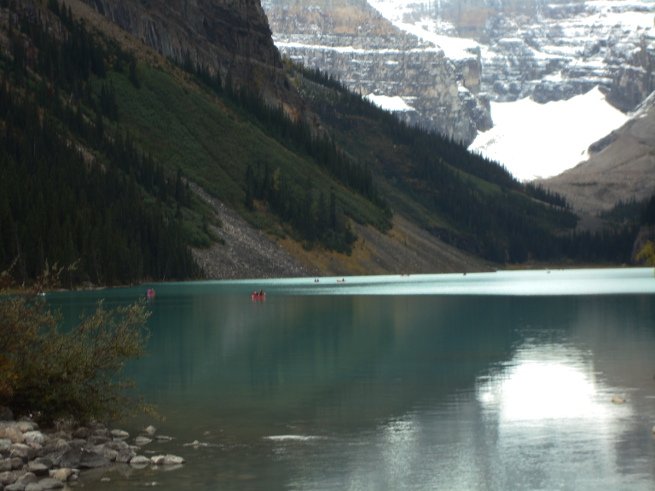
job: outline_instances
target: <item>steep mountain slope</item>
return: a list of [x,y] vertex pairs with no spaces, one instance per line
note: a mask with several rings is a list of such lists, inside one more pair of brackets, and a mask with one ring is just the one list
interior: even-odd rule
[[555,177],[541,181],[544,186],[564,195],[575,208],[585,213],[596,214],[601,211],[607,211],[621,201],[628,202],[632,200],[643,201],[655,193],[655,92],[635,112],[626,124],[597,142],[589,148],[590,158],[573,168]]
[[480,50],[482,65],[482,89],[494,101],[509,101],[529,97],[539,102],[568,99],[599,86],[609,93],[612,101],[622,111],[631,111],[655,89],[652,67],[655,62],[655,29],[653,25],[654,5],[648,0],[537,0],[515,1],[477,0],[368,0],[387,18],[402,29],[427,37],[436,35],[458,37],[475,40]]
[[[488,101],[480,93],[480,71],[479,54],[467,52],[463,60],[456,63],[446,57],[442,49],[398,29],[362,0],[314,0],[310,2],[298,2],[294,0],[265,0],[263,3],[272,26],[276,45],[284,55],[311,68],[318,68],[337,77],[355,92],[370,96],[372,100],[387,109],[394,110],[401,119],[412,124],[436,130],[466,144],[470,143],[479,129],[490,128]],[[393,98],[401,106],[385,104],[386,98]]]
[[[155,22],[157,35],[143,38],[141,28],[126,31],[117,24],[125,17],[109,11],[107,3],[25,1],[0,3],[0,56],[3,135],[0,166],[9,177],[0,196],[0,270],[18,259],[24,280],[34,276],[46,262],[67,263],[79,257],[81,266],[70,278],[71,283],[87,281],[102,284],[198,276],[198,265],[190,261],[189,247],[206,274],[216,277],[264,275],[456,271],[487,268],[490,261],[566,260],[573,237],[562,238],[576,223],[559,197],[516,181],[501,166],[471,154],[448,138],[407,126],[326,75],[288,62],[271,67],[267,50],[260,56],[248,47],[225,74],[220,62],[213,67],[184,53],[180,61],[164,48],[183,31],[186,48],[207,40],[194,30],[204,22],[185,24],[183,4],[166,4],[173,9],[166,18]],[[122,3],[129,12],[129,30],[157,10],[158,1]],[[255,11],[259,20],[234,20],[236,25],[265,23],[257,3],[235,2],[234,16],[246,5],[245,18]],[[238,73],[253,73],[274,70],[278,80],[238,78]],[[232,3],[188,3],[210,15],[215,7]],[[230,26],[213,40],[232,36]],[[31,178],[32,168],[40,169],[38,181]]]
[[[655,36],[653,3],[648,0],[573,0],[498,1],[494,0],[367,0],[315,1],[309,4],[285,0],[265,0],[264,5],[271,20],[275,41],[283,53],[310,66],[335,74],[350,87],[409,122],[430,127],[469,143],[478,138],[472,150],[489,149],[487,156],[495,158],[522,179],[551,176],[552,172],[542,172],[547,167],[554,172],[569,168],[580,162],[580,154],[589,144],[623,123],[604,125],[606,133],[599,135],[590,129],[600,129],[597,123],[610,110],[608,103],[623,112],[632,111],[655,87]],[[527,143],[523,136],[512,139],[503,128],[487,132],[495,122],[488,104],[496,105],[496,113],[502,110],[520,112],[532,100],[535,104],[534,119],[528,124],[520,123],[522,131],[534,126],[533,137],[540,134],[540,124],[552,111],[552,107],[536,107],[553,101],[570,101],[573,110],[576,96],[592,97],[597,86],[605,98],[590,111],[579,115],[577,125],[566,135],[568,141],[577,140],[577,152],[562,154],[559,141],[553,145],[551,137],[531,138],[530,143],[506,158],[503,149]],[[379,34],[381,19],[368,13],[372,6],[394,29],[386,27],[385,35]],[[464,111],[452,112],[458,98]],[[345,17],[348,23],[345,29],[338,19]],[[430,96],[430,92],[440,94],[440,101]],[[542,157],[543,163],[535,161],[530,155]],[[529,157],[517,163],[518,154]],[[413,55],[417,63],[408,62]],[[445,69],[449,76],[439,75]]]
[[[258,0],[198,0],[190,2],[186,0],[176,0],[164,2],[138,2],[131,0],[82,0],[102,15],[165,57],[180,63],[203,66],[212,74],[219,73],[222,78],[229,78],[237,85],[255,86],[267,100],[299,103],[285,87],[280,56],[271,41],[271,32],[265,15]],[[78,2],[74,0],[66,3],[73,5]]]

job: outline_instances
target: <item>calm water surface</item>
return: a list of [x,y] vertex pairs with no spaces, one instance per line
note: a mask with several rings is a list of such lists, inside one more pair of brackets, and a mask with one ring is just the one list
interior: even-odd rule
[[[655,279],[652,269],[504,272],[488,274],[355,278],[332,278],[261,281],[209,282],[156,285],[157,297],[151,304],[149,355],[128,367],[144,395],[167,417],[159,432],[175,437],[172,442],[152,445],[145,450],[183,455],[188,461],[182,468],[132,470],[125,466],[83,476],[82,484],[91,489],[133,489],[157,482],[157,489],[231,489],[368,490],[655,489],[655,334]],[[93,307],[99,297],[111,305],[133,301],[145,293],[146,285],[138,288],[52,295],[51,300],[70,319]],[[248,292],[262,287],[268,292],[265,303],[252,303]],[[132,420],[121,426],[138,429],[148,422]],[[612,404],[614,394],[626,398],[625,404]],[[184,445],[196,440],[202,444],[197,448]],[[112,481],[98,482],[103,475]]]

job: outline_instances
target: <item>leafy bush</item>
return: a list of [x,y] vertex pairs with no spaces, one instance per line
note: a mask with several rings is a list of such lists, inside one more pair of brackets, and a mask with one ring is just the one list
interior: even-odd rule
[[119,376],[126,360],[142,355],[148,334],[145,324],[149,314],[143,303],[108,309],[100,301],[95,312],[81,319],[78,325],[67,331],[61,330],[61,314],[52,311],[41,297],[22,293],[0,297],[0,406],[9,407],[17,416],[29,414],[47,424],[61,418],[71,418],[82,423],[89,420],[120,417],[136,407],[139,402],[128,399],[124,390],[132,384]]
[[643,261],[646,265],[655,267],[655,241],[647,241],[637,254],[636,259],[639,261]]

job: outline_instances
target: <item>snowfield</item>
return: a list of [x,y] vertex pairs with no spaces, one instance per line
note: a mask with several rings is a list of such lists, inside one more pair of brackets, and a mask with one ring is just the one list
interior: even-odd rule
[[364,97],[374,104],[383,109],[387,111],[394,112],[403,112],[414,111],[415,109],[411,106],[406,103],[404,99],[398,96],[394,96],[376,95],[372,93]]
[[[597,83],[610,83],[606,45],[612,45],[619,60],[628,58],[643,42],[655,43],[655,0],[586,0],[584,10],[559,21],[549,29],[557,34],[552,38],[550,30],[540,30],[541,20],[536,19],[534,24],[517,25],[515,32],[509,31],[507,37],[496,39],[492,45],[479,44],[472,40],[452,37],[456,32],[452,25],[434,16],[440,0],[367,0],[369,4],[399,29],[418,37],[428,44],[440,49],[452,60],[461,60],[480,54],[484,74],[494,69],[509,71],[518,70],[514,57],[529,53],[534,63],[525,64],[530,70],[535,64],[546,72],[541,80],[551,84],[579,83],[586,75],[591,81],[585,90]],[[479,135],[468,148],[501,163],[518,179],[525,181],[557,175],[587,159],[587,150],[590,145],[624,124],[629,117],[609,104],[598,88],[566,100],[540,104],[528,98],[505,102],[516,97],[505,97],[503,91],[496,92],[489,86],[483,88],[491,97],[491,112],[494,128]],[[565,66],[565,72],[555,71],[549,73],[545,68],[550,61]],[[526,36],[538,43],[525,43]],[[510,84],[512,80],[499,79]]]
[[491,102],[491,111],[494,127],[490,130],[480,133],[469,147],[470,150],[501,163],[519,180],[525,181],[557,175],[587,159],[587,150],[590,145],[624,124],[630,117],[609,104],[597,87],[588,93],[563,101],[558,101],[541,104],[529,99],[523,99],[513,102]]
[[414,0],[368,0],[368,4],[374,8],[397,28],[435,46],[442,51],[446,57],[452,60],[468,59],[476,56],[480,45],[475,41],[468,39],[444,35],[439,33],[447,26],[443,24],[439,24],[427,16],[421,19],[419,23],[413,24],[402,21],[404,14],[410,12],[419,4],[428,4],[428,1],[418,2]]

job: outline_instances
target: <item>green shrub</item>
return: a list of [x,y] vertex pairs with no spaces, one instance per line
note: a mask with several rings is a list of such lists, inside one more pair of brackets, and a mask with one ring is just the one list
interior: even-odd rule
[[651,266],[655,266],[655,241],[647,241],[637,254],[636,259],[639,261],[643,261],[646,265]]
[[61,330],[61,314],[52,311],[43,299],[37,295],[19,294],[0,296],[0,406],[9,407],[16,416],[28,414],[47,424],[61,418],[71,418],[80,422],[97,419],[117,418],[135,409],[140,403],[128,398],[124,391],[132,384],[119,375],[126,360],[142,355],[148,334],[145,324],[149,314],[143,302],[107,310],[101,301],[95,312],[83,318],[70,330]]

